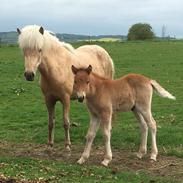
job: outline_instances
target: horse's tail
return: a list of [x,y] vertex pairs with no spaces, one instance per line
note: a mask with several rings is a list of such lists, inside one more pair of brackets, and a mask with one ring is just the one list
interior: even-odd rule
[[153,88],[157,93],[158,95],[162,97],[171,99],[175,100],[176,98],[162,87],[161,85],[154,80],[152,80],[150,81]]

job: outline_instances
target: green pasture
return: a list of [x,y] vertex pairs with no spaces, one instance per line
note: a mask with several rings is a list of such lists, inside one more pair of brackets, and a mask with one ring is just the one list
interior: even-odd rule
[[[26,151],[27,147],[31,152],[36,147],[42,146],[47,143],[47,113],[42,94],[39,85],[39,80],[40,76],[38,72],[34,82],[26,82],[23,76],[24,70],[24,60],[20,49],[16,46],[1,46],[0,49],[0,181],[2,176],[15,180],[21,181],[44,182],[120,182],[124,183],[161,182],[182,182],[181,178],[183,175],[171,176],[152,174],[144,168],[143,170],[121,170],[115,171],[111,168],[105,168],[100,166],[99,162],[103,160],[101,155],[98,163],[90,163],[83,166],[76,165],[76,161],[83,150],[85,142],[85,136],[87,131],[89,119],[88,113],[85,105],[73,101],[71,105],[71,121],[78,125],[71,126],[71,140],[74,148],[78,153],[78,157],[72,157],[72,150],[71,153],[71,162],[68,157],[64,160],[54,159],[54,157],[42,158],[41,155],[36,157],[23,154],[18,154],[19,151]],[[116,78],[128,73],[136,73],[143,74],[156,80],[166,89],[176,97],[176,101],[161,98],[155,94],[153,96],[152,110],[158,126],[157,141],[160,156],[171,157],[183,159],[183,42],[179,41],[170,41],[158,42],[95,42],[107,50],[113,59],[115,66],[115,76]],[[138,150],[140,141],[139,126],[131,112],[127,113],[118,114],[113,125],[111,144],[113,149],[121,151],[134,152]],[[64,131],[62,127],[62,109],[59,102],[56,107],[55,148],[59,151],[63,151],[64,145]],[[103,147],[102,135],[100,131],[96,137],[93,148]],[[76,43],[72,46],[77,47],[84,43]],[[148,148],[150,151],[150,137]]]

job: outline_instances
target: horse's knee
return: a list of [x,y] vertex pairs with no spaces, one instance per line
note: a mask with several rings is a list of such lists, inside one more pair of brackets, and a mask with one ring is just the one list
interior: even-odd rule
[[63,127],[65,128],[63,129],[69,129],[70,128],[70,124],[69,121],[64,121]]
[[49,123],[48,126],[49,129],[52,129],[54,127],[54,123]]

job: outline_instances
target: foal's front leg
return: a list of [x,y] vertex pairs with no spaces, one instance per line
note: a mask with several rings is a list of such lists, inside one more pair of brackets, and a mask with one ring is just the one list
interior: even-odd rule
[[70,97],[71,96],[67,95],[64,97],[63,106],[63,119],[64,123],[63,127],[64,125],[65,137],[65,146],[66,150],[69,150],[70,151],[71,142],[70,141],[70,131],[69,133],[70,127],[69,115],[70,107]]
[[86,160],[87,159],[89,158],[92,144],[95,137],[97,131],[99,127],[99,123],[100,125],[98,118],[94,116],[91,115],[90,124],[87,134],[86,139],[86,144],[84,150],[84,151],[81,157],[77,162],[79,164],[83,164]]
[[111,114],[106,114],[105,116],[104,114],[101,120],[101,127],[103,132],[105,144],[105,152],[104,159],[101,163],[102,165],[107,166],[108,166],[108,165],[112,159],[112,154],[110,141],[111,137],[111,122],[112,114],[110,115]]

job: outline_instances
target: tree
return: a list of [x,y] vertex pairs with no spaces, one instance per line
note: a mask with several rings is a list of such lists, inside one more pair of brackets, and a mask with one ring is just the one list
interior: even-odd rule
[[153,39],[155,35],[150,24],[144,23],[138,23],[133,25],[132,24],[131,28],[130,28],[127,36],[128,40],[140,40]]

